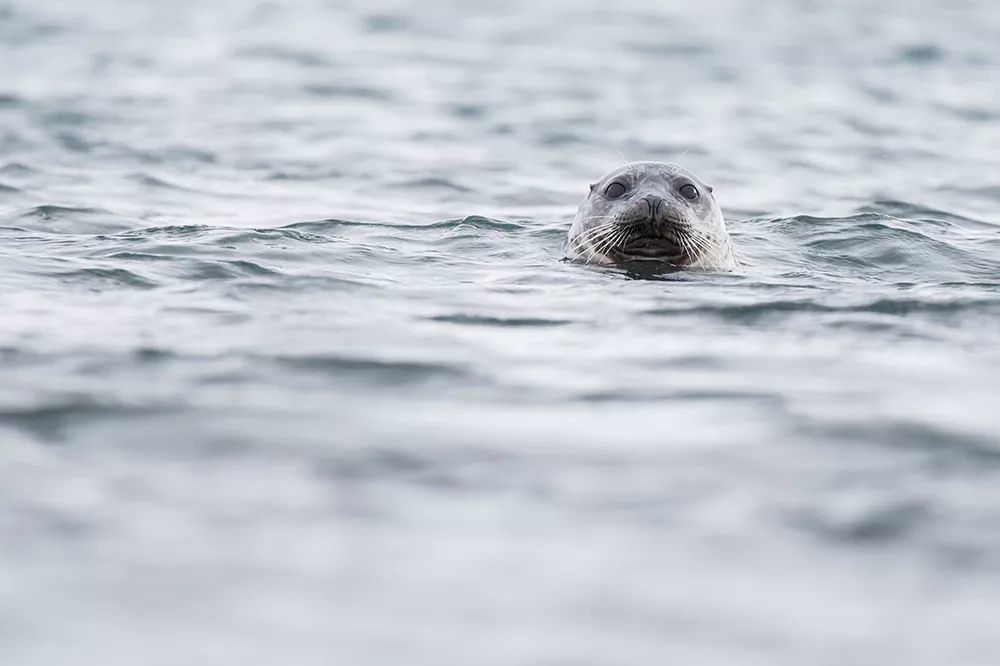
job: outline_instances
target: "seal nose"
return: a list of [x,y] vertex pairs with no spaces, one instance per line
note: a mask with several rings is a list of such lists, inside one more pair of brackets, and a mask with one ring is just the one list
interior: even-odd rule
[[655,218],[659,205],[662,203],[663,199],[654,195],[650,195],[643,198],[647,203],[649,207],[649,213],[651,218]]

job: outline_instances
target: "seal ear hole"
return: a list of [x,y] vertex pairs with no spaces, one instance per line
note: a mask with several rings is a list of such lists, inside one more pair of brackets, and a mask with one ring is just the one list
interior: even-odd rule
[[707,190],[708,188],[709,193],[713,193],[714,192],[714,188],[712,186],[708,186]]
[[593,183],[589,185],[589,188],[592,193],[594,191],[596,187],[596,183]]

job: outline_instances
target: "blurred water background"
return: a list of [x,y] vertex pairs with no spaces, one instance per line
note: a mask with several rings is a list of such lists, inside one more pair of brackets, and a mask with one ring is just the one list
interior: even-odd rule
[[[327,665],[997,664],[1000,644],[1000,4],[984,1],[676,1],[243,0],[0,0],[0,661],[11,666],[164,664]],[[746,269],[737,275],[597,269],[562,262],[564,234],[588,183],[626,159],[680,161],[714,185]]]

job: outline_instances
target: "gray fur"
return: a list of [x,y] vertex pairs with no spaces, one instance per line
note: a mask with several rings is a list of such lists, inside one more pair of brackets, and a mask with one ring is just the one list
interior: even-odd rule
[[[591,186],[591,190],[582,202],[568,235],[567,252],[571,259],[604,265],[636,260],[657,261],[683,267],[710,270],[733,270],[736,265],[731,242],[721,210],[710,187],[693,173],[677,165],[654,162],[638,162],[627,164],[607,174]],[[681,192],[693,193],[686,185],[693,185],[698,194],[692,201]],[[622,189],[614,183],[625,186],[626,191],[616,198],[612,196]]]

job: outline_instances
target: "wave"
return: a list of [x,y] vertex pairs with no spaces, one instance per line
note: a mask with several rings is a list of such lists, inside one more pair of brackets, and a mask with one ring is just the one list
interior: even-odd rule
[[[732,224],[734,239],[740,251],[746,255],[750,274],[756,266],[769,273],[782,273],[838,282],[965,282],[974,281],[993,282],[1000,273],[1000,260],[996,251],[1000,236],[993,225],[955,215],[937,215],[933,217],[903,218],[875,212],[862,212],[850,216],[829,218],[801,215],[785,218],[758,218]],[[897,210],[927,214],[931,210],[895,203]]]

